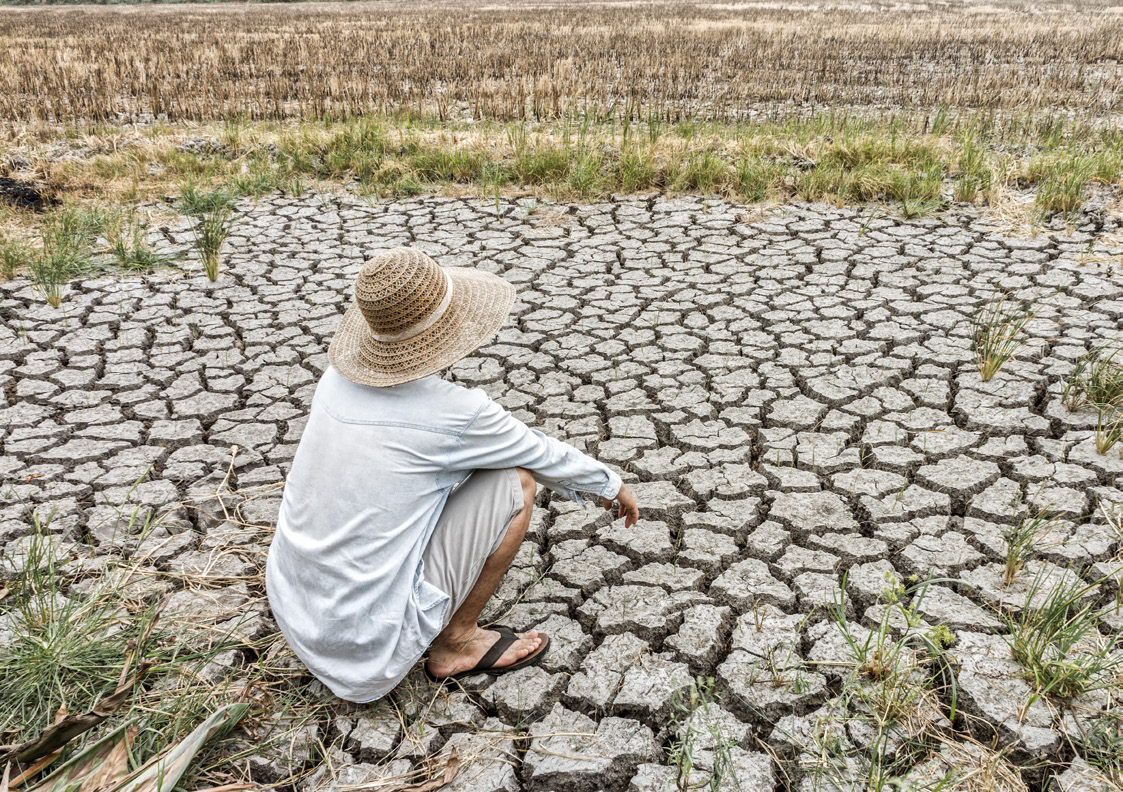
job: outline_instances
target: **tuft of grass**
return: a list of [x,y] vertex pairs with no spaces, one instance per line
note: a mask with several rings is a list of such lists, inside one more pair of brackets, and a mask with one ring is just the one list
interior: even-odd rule
[[232,231],[233,227],[233,211],[227,203],[213,208],[201,215],[193,229],[195,246],[201,258],[206,275],[212,282],[216,280],[219,272],[221,247]]
[[737,194],[749,202],[760,202],[766,200],[770,194],[782,182],[783,174],[776,166],[745,156],[737,162],[733,179],[733,187]]
[[47,215],[42,224],[42,241],[40,249],[27,261],[33,285],[53,308],[61,304],[63,286],[71,279],[91,269],[95,264],[92,244],[97,235],[105,232],[118,219],[115,214],[98,207],[63,206]]
[[1061,214],[1067,222],[1071,222],[1082,206],[1085,186],[1096,175],[1097,163],[1094,158],[1081,155],[1074,152],[1066,157],[1052,156],[1043,160],[1031,161],[1030,168],[1031,179],[1038,183],[1035,206],[1042,218],[1055,213]]
[[147,241],[147,228],[133,217],[106,233],[109,244],[109,250],[118,266],[129,269],[148,270],[167,265],[174,261],[175,256],[155,251]]
[[729,167],[725,159],[719,154],[709,149],[689,153],[678,166],[678,176],[677,183],[680,188],[695,190],[705,195],[716,193],[729,182]]
[[[11,575],[9,596],[4,603],[5,621],[13,637],[0,656],[0,699],[6,705],[0,709],[0,733],[30,734],[48,726],[52,713],[65,703],[72,711],[80,701],[93,703],[100,695],[112,690],[124,663],[123,648],[129,640],[139,641],[149,630],[154,615],[147,607],[122,630],[122,620],[112,597],[99,592],[84,600],[64,597],[61,589],[65,576],[49,536],[36,536],[28,546],[26,555],[20,559],[23,569]],[[120,637],[110,641],[105,640],[110,631]],[[142,649],[148,649],[147,641],[141,641]]]
[[1105,406],[1100,409],[1094,436],[1097,450],[1101,455],[1105,454],[1115,446],[1123,436],[1123,411],[1115,406]]
[[1105,344],[1092,349],[1080,358],[1065,385],[1062,395],[1062,401],[1069,411],[1076,411],[1088,404],[1101,410],[1118,405],[1123,399],[1123,367],[1115,360],[1121,349],[1117,344]]
[[231,180],[230,185],[236,194],[245,196],[258,197],[282,188],[285,179],[267,156],[262,154],[252,158],[247,162],[243,164],[242,171]]
[[[217,709],[242,701],[250,710],[243,724],[254,736],[236,731],[209,744],[196,757],[180,783],[187,790],[229,783],[231,769],[240,757],[283,749],[295,732],[322,717],[331,701],[303,682],[301,668],[284,655],[284,642],[277,633],[250,644],[239,628],[194,626],[192,613],[168,611],[167,582],[140,557],[130,561],[110,556],[95,570],[70,558],[43,525],[37,525],[21,552],[0,557],[0,588],[7,592],[0,600],[0,621],[5,627],[5,646],[0,655],[0,730],[4,743],[19,744],[36,737],[53,722],[61,707],[72,713],[85,712],[141,668],[148,668],[143,682],[134,687],[120,709],[107,720],[69,743],[53,765],[58,767],[126,726],[137,729],[130,751],[131,766],[138,767],[192,731]],[[138,548],[167,536],[162,516],[145,518],[136,538]],[[255,572],[241,581],[252,585]]]
[[622,192],[633,193],[645,191],[657,186],[662,182],[662,178],[649,152],[641,151],[635,146],[626,146],[622,151],[618,160],[614,180]]
[[203,191],[193,182],[188,181],[180,187],[180,199],[176,206],[177,210],[182,214],[195,217],[199,217],[206,214],[229,206],[235,199],[234,195],[219,189]]
[[78,274],[65,257],[59,255],[42,252],[28,263],[33,286],[44,298],[50,306],[57,308],[61,305],[63,288],[70,278]]
[[733,766],[731,749],[735,743],[724,733],[719,724],[708,718],[715,695],[715,686],[713,677],[697,677],[687,686],[676,689],[671,698],[672,737],[669,743],[668,762],[676,771],[676,787],[681,790],[740,790],[741,786]]
[[986,148],[978,141],[972,138],[966,138],[962,144],[962,149],[958,157],[957,170],[953,191],[953,195],[956,201],[974,203],[987,194],[992,184],[992,174],[988,161]]
[[514,156],[511,168],[513,181],[529,185],[542,185],[564,180],[568,174],[571,165],[569,152],[560,147],[549,145],[531,147],[517,135],[512,135],[514,142]]
[[1003,529],[1003,538],[1006,543],[1006,554],[1004,564],[1004,585],[1010,585],[1027,563],[1036,556],[1036,541],[1057,520],[1057,516],[1046,507],[1032,514],[1028,511],[1023,511],[1017,522]]
[[28,266],[32,261],[35,255],[32,247],[19,238],[0,235],[0,277],[7,279],[13,278],[20,269]]
[[1096,718],[1086,720],[1084,728],[1076,739],[1081,754],[1090,765],[1097,768],[1116,784],[1123,787],[1123,712],[1113,710]]
[[[957,696],[955,677],[944,651],[956,638],[945,626],[929,629],[917,613],[928,586],[941,580],[932,580],[907,587],[894,576],[888,576],[879,621],[868,631],[855,631],[845,616],[845,575],[839,592],[827,613],[844,640],[851,671],[843,677],[840,694],[835,701],[839,736],[815,735],[817,746],[808,746],[816,761],[810,772],[827,787],[885,790],[894,788],[897,779],[938,746],[944,732],[956,716]],[[841,736],[857,727],[864,736],[860,745],[851,746]],[[945,693],[950,705],[946,716],[940,693]]]
[[980,377],[984,382],[990,381],[1017,352],[1025,342],[1027,335],[1027,326],[1037,315],[1036,300],[1011,300],[1009,295],[996,293],[974,315],[971,326],[972,347]]
[[1046,576],[1040,573],[1030,584],[1023,607],[1016,615],[1004,610],[1002,615],[1008,630],[1005,637],[1014,660],[1023,667],[1036,696],[1043,696],[1061,702],[1067,702],[1089,693],[1117,685],[1123,665],[1119,634],[1103,635],[1100,631],[1095,594],[1102,580],[1087,584],[1076,574],[1066,574],[1060,583],[1045,584]]
[[304,184],[299,176],[293,175],[285,182],[282,188],[287,195],[293,197],[299,197],[303,195],[306,189]]

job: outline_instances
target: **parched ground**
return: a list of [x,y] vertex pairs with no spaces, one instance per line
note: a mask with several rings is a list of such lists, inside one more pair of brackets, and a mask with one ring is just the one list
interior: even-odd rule
[[[1075,362],[1094,346],[1119,338],[1123,304],[1121,219],[1090,216],[1078,231],[1015,236],[972,214],[908,221],[804,203],[765,211],[710,200],[626,199],[583,207],[438,198],[370,205],[356,199],[308,195],[245,206],[217,284],[193,272],[74,282],[60,309],[49,309],[22,278],[2,285],[0,464],[5,479],[0,548],[19,562],[37,513],[64,552],[95,571],[98,558],[127,555],[162,573],[186,628],[221,627],[255,641],[273,632],[256,575],[325,352],[364,254],[394,245],[416,245],[447,265],[478,265],[495,271],[519,287],[513,320],[497,339],[450,371],[457,382],[484,389],[525,421],[614,465],[638,493],[643,519],[633,531],[542,492],[531,533],[494,605],[505,624],[549,631],[555,644],[541,666],[496,679],[476,677],[408,712],[424,681],[413,674],[390,703],[338,709],[243,763],[256,781],[271,783],[324,763],[300,785],[351,790],[422,767],[439,768],[454,746],[464,766],[450,788],[461,790],[671,790],[680,777],[700,784],[718,771],[724,789],[859,789],[871,765],[889,764],[916,789],[957,771],[981,789],[1038,788],[1053,771],[1074,784],[1095,776],[1072,748],[1118,705],[1111,687],[1063,708],[1047,698],[1031,699],[1026,673],[1012,662],[998,606],[1019,610],[1033,581],[1047,588],[1074,574],[1094,582],[1122,566],[1112,510],[1123,498],[1120,455],[1095,450],[1095,411],[1068,411],[1060,395]],[[1044,297],[1026,346],[991,382],[980,381],[970,346],[971,319],[993,294]],[[896,676],[870,665],[879,625],[893,638],[928,634],[941,624],[957,639],[940,658],[897,657]],[[1004,584],[1005,532],[1025,512],[1047,507],[1057,514],[1014,583]],[[1123,626],[1113,581],[1090,595],[1105,635]],[[234,675],[252,658],[246,650],[229,653],[209,673]],[[1003,775],[972,738],[1024,769],[1020,777]],[[881,712],[885,679],[916,694]],[[182,227],[165,230],[167,247],[186,245],[191,235]],[[164,516],[138,547],[136,534],[148,514]],[[940,577],[919,597],[913,582]]]

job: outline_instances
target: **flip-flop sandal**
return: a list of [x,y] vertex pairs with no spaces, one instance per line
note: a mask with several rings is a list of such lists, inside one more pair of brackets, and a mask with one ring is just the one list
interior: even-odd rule
[[538,632],[542,642],[534,652],[514,664],[498,667],[494,665],[511,645],[521,639],[514,631],[503,625],[492,625],[490,629],[500,632],[500,636],[473,668],[447,677],[439,677],[430,671],[427,662],[422,666],[428,680],[438,683],[482,673],[493,675],[500,675],[539,663],[549,646],[550,638],[546,633]]

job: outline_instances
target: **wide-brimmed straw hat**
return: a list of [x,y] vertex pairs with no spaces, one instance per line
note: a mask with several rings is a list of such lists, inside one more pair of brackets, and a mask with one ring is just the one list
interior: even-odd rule
[[421,251],[408,248],[396,248],[378,254],[367,260],[355,280],[354,298],[328,348],[329,362],[341,375],[355,383],[379,387],[395,385],[433,374],[461,359],[496,335],[508,315],[515,298],[515,287],[493,274],[468,267],[442,267]]

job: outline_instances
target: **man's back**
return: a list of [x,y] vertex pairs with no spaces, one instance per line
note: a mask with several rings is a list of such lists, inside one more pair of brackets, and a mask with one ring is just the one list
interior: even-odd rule
[[420,573],[420,557],[450,489],[471,471],[449,469],[462,432],[488,400],[482,392],[468,390],[432,376],[388,388],[371,388],[350,382],[329,368],[317,387],[309,419],[288,477],[267,570],[267,582],[272,609],[296,653],[320,678],[333,681],[333,690],[346,698],[361,699],[381,694],[376,688],[397,683],[400,663],[417,659],[396,656],[399,650],[412,653],[418,642],[439,632],[447,597],[426,583]]
[[422,556],[451,489],[477,469],[527,468],[537,481],[565,497],[582,502],[580,492],[611,498],[621,489],[619,476],[574,448],[531,429],[477,389],[469,390],[434,376],[376,389],[348,381],[330,367],[321,379],[287,482],[266,572],[267,589],[275,617],[292,648],[311,671],[340,696],[357,702],[377,698],[394,687],[440,631],[450,597],[425,580]]

